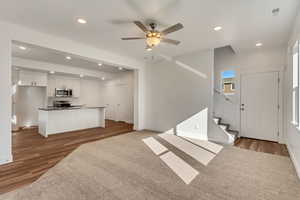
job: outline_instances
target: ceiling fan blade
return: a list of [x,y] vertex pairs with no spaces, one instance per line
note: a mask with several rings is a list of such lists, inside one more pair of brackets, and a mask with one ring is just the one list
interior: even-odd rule
[[179,30],[185,27],[180,23],[179,23],[177,24],[176,24],[162,31],[161,34],[166,35]]
[[128,37],[124,38],[120,38],[123,40],[134,40],[145,39],[145,37]]
[[167,43],[175,45],[179,45],[181,42],[176,40],[164,38],[163,37],[161,41]]
[[147,33],[148,31],[148,30],[144,24],[142,22],[138,21],[134,21],[134,24],[138,26],[143,32]]

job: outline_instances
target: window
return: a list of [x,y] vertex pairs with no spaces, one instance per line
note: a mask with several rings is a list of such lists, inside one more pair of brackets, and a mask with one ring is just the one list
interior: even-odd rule
[[221,74],[222,80],[222,84],[221,82],[222,86],[223,92],[225,95],[233,95],[235,92],[235,82],[236,72],[233,70],[226,70],[228,71],[223,71]]
[[299,124],[299,108],[300,110],[299,103],[299,99],[300,101],[299,94],[299,41],[297,41],[295,45],[293,47],[292,63],[293,67],[293,72],[292,91],[292,107],[293,105],[292,112],[292,122],[295,124]]

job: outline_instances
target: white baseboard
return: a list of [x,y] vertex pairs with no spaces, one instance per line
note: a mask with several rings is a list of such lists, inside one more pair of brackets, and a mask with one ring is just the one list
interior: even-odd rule
[[286,142],[287,144],[286,143],[290,156],[290,157],[293,163],[296,170],[296,172],[300,180],[300,163],[297,159],[293,150],[290,144],[288,143],[290,142]]
[[13,161],[13,158],[11,154],[9,157],[0,157],[0,165],[7,164]]

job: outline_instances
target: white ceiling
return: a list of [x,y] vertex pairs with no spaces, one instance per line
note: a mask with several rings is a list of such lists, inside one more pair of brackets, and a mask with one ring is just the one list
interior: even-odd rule
[[[113,73],[120,73],[125,71],[129,71],[126,69],[121,66],[112,66],[102,62],[81,57],[77,55],[73,55],[63,52],[59,52],[59,51],[33,45],[20,42],[14,41],[12,45],[12,55],[15,57],[39,61],[51,63],[63,65],[77,67],[82,68],[86,68],[99,71]],[[18,47],[26,47],[26,50],[23,50]],[[71,60],[66,59],[67,56],[71,56]],[[104,65],[100,66],[99,67],[98,63],[102,63]],[[119,70],[119,67],[122,67],[122,70]]]
[[[179,40],[183,43],[176,47],[169,45],[161,45],[154,51],[172,56],[178,55],[200,49],[209,49],[228,45],[232,45],[235,50],[239,50],[253,48],[258,41],[263,43],[265,47],[281,46],[286,44],[295,17],[299,6],[300,0],[153,0],[149,1],[141,0],[112,0],[108,1],[94,0],[85,1],[63,0],[41,0],[43,1],[29,0],[24,1],[16,0],[10,0],[1,2],[0,13],[0,20],[4,20],[30,27],[34,29],[56,35],[65,37],[114,52],[125,55],[131,56],[142,60],[149,53],[145,51],[145,44],[143,40],[133,41],[124,41],[120,40],[121,37],[130,36],[143,36],[142,32],[133,24],[129,22],[136,20],[140,20],[144,22],[150,19],[158,21],[160,25],[158,28],[162,29],[170,25],[180,22],[186,27],[184,29],[169,35],[170,38]],[[89,22],[85,25],[76,23],[77,17],[83,17]],[[272,16],[272,9],[280,7],[280,12],[277,17]],[[217,32],[213,31],[214,26],[222,26],[224,30]]]

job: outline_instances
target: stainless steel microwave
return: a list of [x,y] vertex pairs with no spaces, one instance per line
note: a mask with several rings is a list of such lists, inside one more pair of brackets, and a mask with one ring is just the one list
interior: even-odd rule
[[61,89],[55,88],[55,97],[72,97],[73,94],[72,89]]

